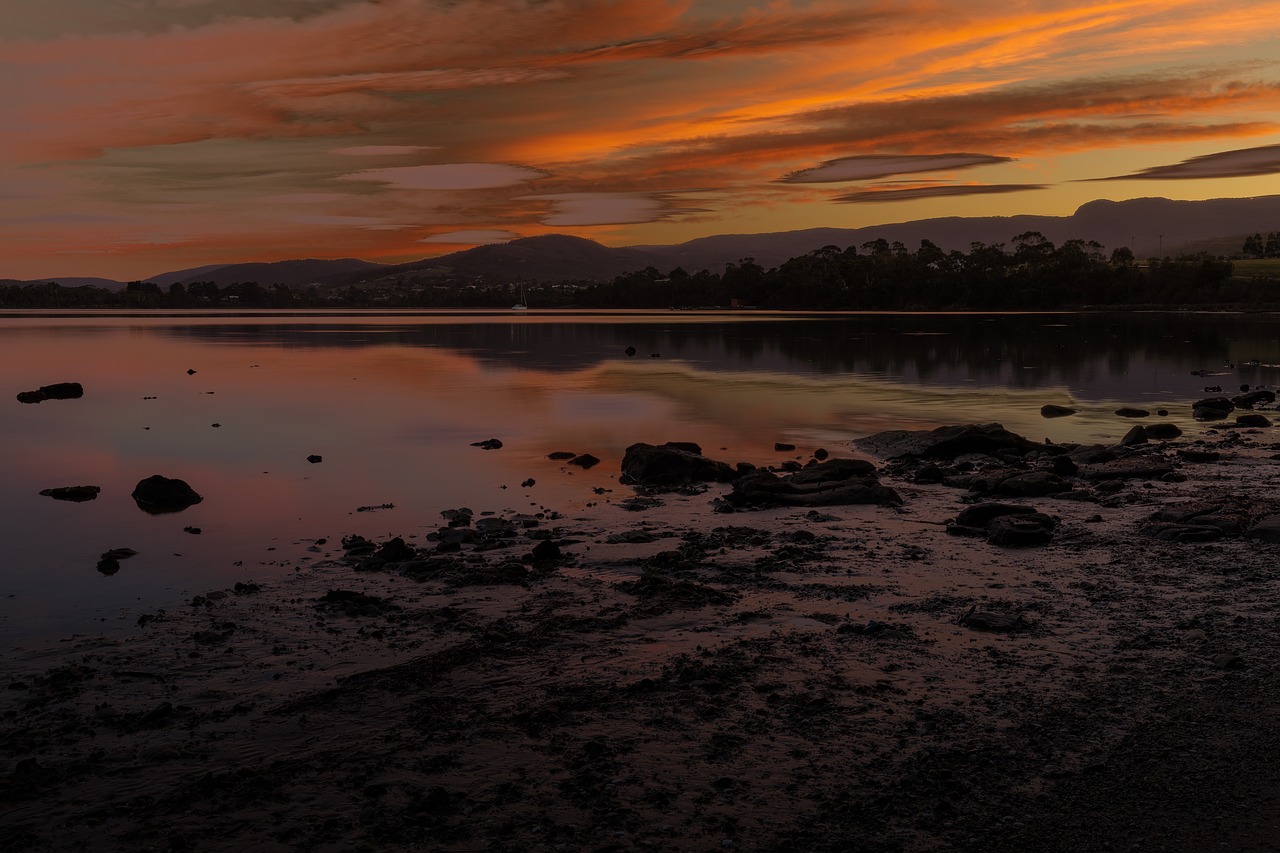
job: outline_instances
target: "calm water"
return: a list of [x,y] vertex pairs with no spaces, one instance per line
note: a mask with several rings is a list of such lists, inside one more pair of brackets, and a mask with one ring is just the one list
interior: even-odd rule
[[[615,482],[622,451],[633,441],[697,440],[709,455],[731,461],[776,461],[775,440],[849,455],[848,440],[882,429],[992,420],[1036,439],[1111,442],[1132,425],[1111,415],[1118,404],[1169,405],[1180,422],[1205,385],[1280,385],[1280,331],[1274,315],[846,315],[810,317],[768,315],[416,312],[264,315],[0,315],[1,439],[0,640],[126,626],[141,612],[174,606],[193,593],[286,572],[311,541],[356,532],[369,536],[423,534],[438,524],[440,510],[465,505],[479,511],[565,510],[630,494]],[[128,498],[136,482],[152,473],[188,480],[204,502],[178,514],[148,516]],[[83,383],[84,398],[24,406],[16,393],[63,380]],[[93,502],[66,503],[38,495],[43,488],[97,484],[103,493]],[[99,554],[117,546],[139,551],[111,578],[94,570]],[[588,472],[546,460],[556,449],[592,453],[604,461]],[[1038,415],[1044,402],[1072,403],[1082,414],[1048,422]],[[484,452],[470,443],[501,438],[503,449]],[[358,514],[359,507],[386,503],[395,509]],[[1191,374],[1198,369],[1223,372],[1205,379]]]

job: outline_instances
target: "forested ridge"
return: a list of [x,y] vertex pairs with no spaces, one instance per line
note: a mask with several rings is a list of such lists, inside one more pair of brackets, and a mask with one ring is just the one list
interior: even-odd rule
[[1071,240],[1056,246],[1038,232],[1025,232],[1006,244],[973,243],[968,251],[944,251],[927,239],[915,250],[882,239],[844,248],[825,246],[766,270],[750,258],[726,265],[723,272],[644,269],[605,282],[567,281],[554,284],[444,275],[410,281],[384,280],[333,288],[311,286],[303,289],[248,281],[220,287],[210,281],[161,287],[149,282],[132,282],[121,292],[92,287],[60,287],[56,282],[0,286],[0,308],[150,308],[507,307],[522,299],[532,308],[754,308],[778,310],[1038,310],[1087,307],[1268,305],[1280,303],[1276,278],[1233,279],[1233,262],[1206,254],[1137,260],[1126,247],[1109,252],[1097,242]]

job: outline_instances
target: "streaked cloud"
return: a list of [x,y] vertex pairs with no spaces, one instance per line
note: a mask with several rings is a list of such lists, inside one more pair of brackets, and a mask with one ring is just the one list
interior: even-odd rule
[[1174,164],[1145,168],[1133,174],[1094,179],[1102,181],[1135,180],[1179,180],[1245,177],[1280,174],[1280,144],[1233,150],[1198,156]]
[[944,185],[901,188],[873,188],[836,196],[833,200],[840,203],[882,203],[900,201],[963,196],[1014,193],[1047,189],[1046,185],[1030,184],[1016,184],[976,185]]
[[465,190],[488,189],[515,186],[548,176],[546,172],[526,167],[501,164],[481,163],[456,163],[450,164],[395,167],[366,170],[339,176],[337,180],[381,182],[399,189],[414,190]]
[[[85,268],[123,278],[154,272],[165,257],[177,266],[313,255],[318,230],[338,253],[398,262],[449,246],[443,235],[540,234],[563,229],[616,244],[670,242],[713,233],[876,224],[878,220],[1008,212],[1000,194],[1025,193],[1038,212],[1070,212],[1084,200],[1082,180],[1104,175],[1168,184],[1167,194],[1280,193],[1280,176],[1266,153],[1280,144],[1280,0],[1208,4],[1195,0],[1032,0],[990,9],[920,0],[467,0],[7,0],[0,49],[0,220],[6,255],[0,269],[43,274],[40,259],[69,243],[139,269]],[[138,234],[155,235],[165,251],[129,254]],[[59,229],[47,218],[69,213],[93,217]]]
[[477,229],[446,232],[420,239],[416,242],[428,244],[467,245],[481,245],[508,242],[521,236],[513,232],[499,229]]
[[333,149],[331,153],[346,156],[386,156],[409,155],[426,150],[432,150],[435,146],[409,145],[366,145],[364,146],[355,146]]
[[942,171],[953,171],[981,166],[1011,162],[1013,158],[979,154],[929,154],[925,155],[856,155],[828,161],[811,168],[791,172],[779,180],[784,183],[821,183],[876,179],[902,174]]
[[562,193],[522,197],[526,199],[550,202],[554,212],[542,217],[542,223],[550,226],[565,227],[630,224],[653,222],[681,213],[681,209],[672,205],[668,198],[636,193]]

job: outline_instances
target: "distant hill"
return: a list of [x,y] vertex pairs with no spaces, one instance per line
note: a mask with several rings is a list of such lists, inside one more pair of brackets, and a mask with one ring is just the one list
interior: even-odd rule
[[[1037,230],[1056,245],[1071,239],[1097,241],[1108,251],[1127,245],[1138,258],[1203,250],[1229,255],[1239,251],[1247,234],[1280,231],[1280,195],[1249,198],[1180,201],[1158,198],[1089,201],[1069,216],[945,217],[857,228],[819,228],[781,232],[708,236],[673,245],[650,245],[610,248],[588,239],[566,235],[547,235],[514,240],[397,265],[386,265],[355,259],[309,259],[262,263],[211,265],[159,274],[146,280],[167,288],[170,284],[212,281],[220,286],[253,280],[264,286],[282,284],[295,288],[317,284],[334,287],[356,284],[409,284],[441,276],[538,281],[585,280],[605,281],[652,265],[664,273],[680,266],[691,274],[706,269],[721,273],[726,265],[750,258],[767,269],[830,244],[843,249],[881,238],[915,249],[927,238],[945,250],[968,251],[972,243],[1009,244],[1017,234]],[[119,291],[125,284],[105,278],[49,277],[21,283],[58,282],[68,287],[91,285]]]
[[631,246],[663,261],[657,266],[665,271],[678,265],[691,272],[706,268],[721,272],[725,263],[751,257],[764,268],[774,267],[791,258],[831,244],[843,248],[881,238],[901,242],[914,251],[927,238],[945,250],[969,250],[971,243],[1009,243],[1015,235],[1037,230],[1056,245],[1071,239],[1096,240],[1109,250],[1127,245],[1139,258],[1217,246],[1226,255],[1239,250],[1247,234],[1280,230],[1280,195],[1254,198],[1178,201],[1156,197],[1122,201],[1094,200],[1083,205],[1071,216],[946,217],[850,229],[820,228],[799,231],[706,237],[671,246]]
[[68,288],[87,286],[97,287],[113,291],[124,290],[126,283],[104,278],[93,277],[53,276],[30,280],[0,279],[0,286],[25,285],[55,283]]
[[[476,247],[446,255],[380,269],[376,278],[366,275],[358,277],[367,282],[374,283],[397,281],[407,282],[448,272],[461,277],[511,278],[533,281],[591,280],[602,281],[658,263],[662,258],[630,248],[610,248],[588,239],[566,235],[543,235]],[[348,275],[331,283],[352,283],[357,277]]]
[[336,276],[351,274],[367,275],[384,267],[385,265],[357,259],[304,259],[265,263],[249,263],[205,266],[158,275],[146,280],[164,287],[175,283],[212,282],[221,287],[234,283],[255,281],[265,287],[279,284],[295,288],[323,282]]

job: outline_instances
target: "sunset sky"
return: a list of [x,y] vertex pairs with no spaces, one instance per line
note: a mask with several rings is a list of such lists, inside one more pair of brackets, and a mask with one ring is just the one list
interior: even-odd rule
[[1086,200],[1151,196],[1192,199],[1280,194],[1280,0],[1170,0],[951,2],[664,0],[3,0],[0,45],[0,278],[97,275],[126,280],[204,264],[348,256],[395,263],[519,236],[567,232],[612,245],[672,243],[710,234],[858,226],[950,215],[1069,214]]

